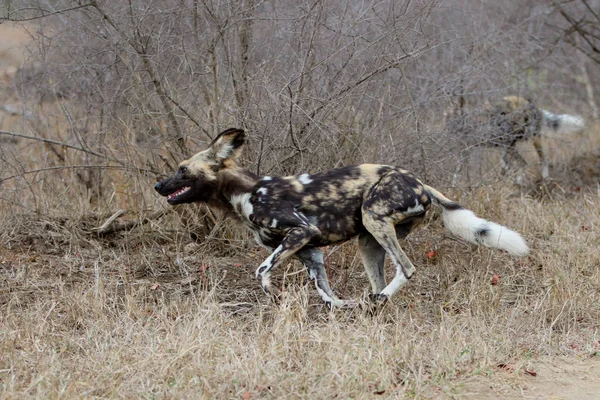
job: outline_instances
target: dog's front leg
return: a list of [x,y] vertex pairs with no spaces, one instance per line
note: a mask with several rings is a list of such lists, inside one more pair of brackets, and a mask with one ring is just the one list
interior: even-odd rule
[[270,278],[271,270],[293,255],[310,241],[312,237],[316,236],[320,233],[319,229],[311,225],[302,225],[288,230],[285,237],[282,242],[264,262],[260,265],[256,271],[256,276],[259,280],[263,291],[268,294],[275,294],[271,287]]
[[310,277],[314,280],[317,292],[328,307],[352,306],[352,304],[344,301],[336,297],[329,284],[326,271],[324,264],[324,258],[322,250],[315,248],[305,248],[298,251],[294,256],[303,263],[307,269]]

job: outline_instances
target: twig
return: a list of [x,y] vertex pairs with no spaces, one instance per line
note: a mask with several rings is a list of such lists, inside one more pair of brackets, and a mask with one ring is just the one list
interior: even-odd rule
[[[6,18],[0,18],[0,23],[4,20],[15,22],[22,22],[31,21],[44,18],[50,16],[58,14],[62,14],[68,12],[95,5],[96,1],[92,1],[92,2],[85,4],[72,7],[51,12],[40,7],[26,7],[10,11]],[[14,14],[18,12],[26,11],[27,10],[36,10],[42,13],[42,15],[26,18],[11,18],[10,14]]]
[[306,149],[302,149],[297,139],[294,134],[293,127],[293,111],[294,105],[293,94],[290,85],[288,85],[287,88],[289,92],[290,97],[289,118],[289,131],[291,139],[293,144],[296,148],[299,153],[301,153]]
[[389,70],[397,67],[405,60],[413,57],[429,47],[429,45],[425,45],[409,53],[407,53],[388,63],[388,64],[366,74],[359,79],[343,88],[336,93],[331,95],[311,112],[308,114],[301,109],[299,110],[306,114],[309,119],[299,131],[302,134],[311,124],[318,113],[324,108],[338,98],[350,91],[358,87],[372,78]]
[[94,1],[92,5],[106,23],[112,27],[124,43],[126,43],[134,50],[141,60],[157,95],[163,106],[166,116],[175,132],[174,138],[180,150],[183,154],[187,154],[187,150],[185,144],[185,137],[169,104],[172,100],[167,96],[167,92],[162,83],[159,79],[159,75],[151,63],[147,53],[147,49],[144,45],[138,46],[133,41],[126,39],[129,37],[104,10]]
[[96,228],[92,228],[92,231],[94,231],[98,233],[105,233],[113,222],[118,218],[126,213],[126,211],[122,209],[119,209],[110,217],[99,227]]
[[134,168],[126,166],[102,165],[69,165],[65,166],[59,166],[42,168],[23,172],[19,174],[13,175],[6,178],[0,179],[0,184],[5,182],[25,175],[56,170],[77,169],[103,169],[126,170],[135,170],[139,172],[143,172],[150,173],[154,175],[160,175],[156,171],[145,169]]
[[91,150],[61,142],[49,139],[26,135],[24,134],[0,130],[0,134],[23,138],[25,139],[38,141],[51,144],[58,145],[64,147],[69,148],[83,152],[102,158],[112,161],[117,162],[122,162],[122,161],[110,157],[93,151]]
[[174,99],[166,92],[165,93],[165,94],[170,101],[181,111],[208,137],[211,141],[215,138],[203,129],[201,124],[185,109],[181,106],[181,104]]
[[92,228],[89,232],[101,235],[105,235],[132,229],[136,227],[141,226],[151,221],[156,220],[164,216],[171,210],[168,209],[155,212],[146,217],[136,220],[117,223],[113,222],[118,218],[128,212],[124,210],[119,210],[116,212],[98,228]]

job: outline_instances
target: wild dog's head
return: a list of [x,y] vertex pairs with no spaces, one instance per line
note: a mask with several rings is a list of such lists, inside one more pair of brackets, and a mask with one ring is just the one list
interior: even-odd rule
[[239,155],[245,140],[244,130],[232,128],[221,132],[211,143],[208,149],[203,151],[180,163],[178,170],[170,177],[156,184],[155,189],[159,194],[166,197],[169,204],[174,205],[183,203],[202,202],[209,202],[214,196],[217,186],[217,176],[219,171],[232,166]]

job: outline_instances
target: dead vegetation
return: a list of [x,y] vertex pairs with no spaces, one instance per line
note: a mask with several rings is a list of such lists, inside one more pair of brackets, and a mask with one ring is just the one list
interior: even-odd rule
[[[169,233],[157,227],[156,231],[121,233],[109,238],[96,237],[54,221],[15,223],[11,231],[3,230],[0,276],[2,317],[2,389],[6,396],[56,397],[241,397],[249,393],[254,397],[358,397],[380,394],[389,397],[448,397],[462,393],[461,384],[467,377],[500,375],[508,364],[516,376],[536,369],[538,360],[568,355],[585,358],[598,354],[597,322],[600,317],[600,279],[598,245],[598,196],[587,192],[563,201],[512,198],[507,190],[499,188],[493,198],[486,189],[465,197],[462,202],[525,233],[534,251],[522,261],[498,252],[471,247],[442,236],[439,221],[431,221],[406,243],[407,252],[419,267],[417,276],[380,315],[374,317],[357,311],[326,311],[297,263],[281,269],[277,282],[286,288],[284,300],[279,305],[271,304],[259,290],[252,273],[264,254],[251,246],[239,246],[232,257],[219,256],[219,245],[212,243],[212,252],[190,241],[183,231]],[[367,281],[352,244],[329,251],[328,262],[333,286],[345,298],[358,298],[366,294]]]
[[[161,10],[142,2],[97,2],[68,12],[75,2],[35,2],[27,9],[10,8],[10,19],[32,19],[24,24],[1,23],[0,30],[15,45],[0,48],[0,139],[0,366],[0,397],[7,398],[370,398],[459,398],[482,388],[469,383],[505,382],[488,392],[505,395],[527,392],[525,379],[545,379],[543,365],[561,360],[594,362],[599,356],[600,286],[600,160],[600,129],[593,119],[597,100],[588,88],[600,79],[594,59],[576,58],[577,30],[570,30],[564,43],[554,28],[584,9],[557,8],[526,1],[517,10],[507,2],[487,2],[465,22],[462,2],[376,2],[370,10],[353,3],[345,8],[320,1],[295,7],[248,1],[216,5],[197,1],[165,1]],[[522,261],[497,251],[472,247],[444,235],[439,218],[434,214],[403,246],[417,267],[417,275],[378,316],[355,310],[326,311],[298,263],[280,268],[273,276],[286,295],[275,305],[263,295],[252,273],[266,255],[236,224],[199,206],[169,207],[153,193],[152,185],[183,157],[202,147],[221,127],[242,126],[251,136],[249,151],[242,162],[254,171],[271,174],[298,173],[360,162],[384,162],[406,166],[436,186],[447,187],[466,144],[463,139],[441,129],[443,111],[457,93],[466,94],[475,102],[486,97],[526,93],[557,110],[585,115],[591,123],[583,135],[546,139],[553,181],[541,184],[534,149],[526,142],[519,149],[529,163],[526,187],[514,187],[511,178],[489,173],[500,160],[494,149],[475,149],[470,157],[468,178],[447,193],[483,216],[519,231],[529,242],[533,253]],[[325,259],[333,288],[344,298],[364,299],[368,285],[354,243],[328,248]]]

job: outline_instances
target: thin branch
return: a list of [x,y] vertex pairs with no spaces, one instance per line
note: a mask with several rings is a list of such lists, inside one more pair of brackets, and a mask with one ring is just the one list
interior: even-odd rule
[[91,169],[102,169],[121,170],[125,170],[129,171],[133,170],[139,172],[149,173],[155,175],[161,175],[154,170],[134,168],[126,166],[104,165],[66,165],[68,166],[63,166],[47,167],[33,170],[25,171],[21,173],[4,178],[0,179],[0,185],[5,182],[9,180],[15,179],[27,175],[42,172],[61,170]]
[[201,124],[185,109],[181,106],[181,104],[174,99],[166,92],[165,93],[165,94],[170,101],[181,111],[203,132],[211,141],[214,139],[209,133],[204,130]]
[[402,61],[410,58],[428,48],[430,45],[425,45],[410,53],[407,53],[386,65],[375,70],[365,75],[356,81],[348,85],[336,93],[332,95],[325,101],[324,101],[308,115],[309,121],[298,131],[301,133],[305,131],[307,127],[311,124],[318,113],[335,99],[340,97],[346,93],[358,87],[367,81],[374,77],[400,65]]
[[142,46],[138,46],[130,40],[127,40],[127,36],[106,12],[95,2],[92,5],[109,26],[110,25],[119,36],[123,42],[128,44],[135,52],[139,56],[154,87],[154,89],[162,104],[167,117],[175,131],[175,140],[180,150],[183,154],[187,154],[187,150],[185,144],[185,139],[183,133],[171,108],[168,103],[169,99],[166,91],[162,83],[159,79],[159,74],[154,68],[148,56],[146,47]]
[[135,220],[130,221],[116,222],[117,219],[128,212],[124,210],[119,210],[99,227],[90,229],[90,233],[94,233],[98,235],[106,235],[118,232],[132,229],[136,227],[141,226],[151,221],[160,219],[171,210],[167,208],[153,213],[148,216]]
[[[19,22],[25,22],[40,19],[54,15],[59,14],[63,14],[67,12],[89,7],[94,5],[95,7],[96,1],[92,1],[92,2],[85,4],[72,7],[51,12],[40,7],[26,7],[10,11],[6,18],[0,17],[0,24],[4,21]],[[19,12],[27,11],[28,10],[34,10],[42,12],[42,15],[37,16],[28,18],[11,18],[10,14],[15,14]]]
[[597,20],[599,24],[600,22],[600,15],[594,11],[592,7],[589,5],[587,0],[581,0],[582,2],[586,7],[594,16]]
[[122,161],[93,151],[91,150],[61,142],[50,139],[42,138],[8,131],[0,130],[0,134],[32,140],[38,141],[51,144],[60,146],[72,149],[93,155],[110,161],[122,163]]
[[302,153],[305,149],[302,149],[296,137],[295,136],[293,129],[293,115],[294,101],[294,97],[290,85],[287,86],[290,98],[289,99],[290,103],[289,112],[289,131],[293,145],[295,146],[298,152]]

